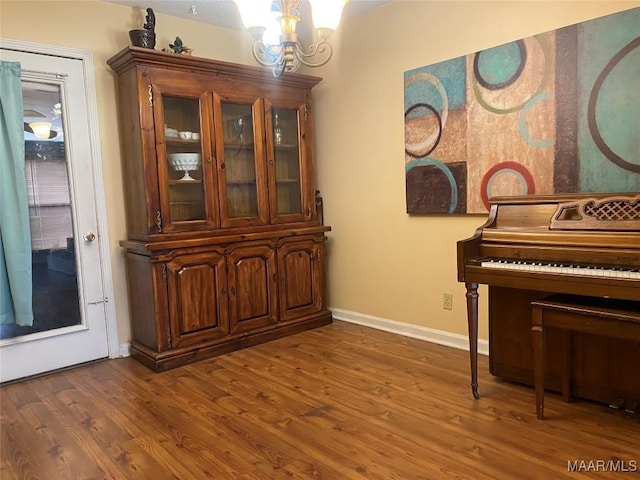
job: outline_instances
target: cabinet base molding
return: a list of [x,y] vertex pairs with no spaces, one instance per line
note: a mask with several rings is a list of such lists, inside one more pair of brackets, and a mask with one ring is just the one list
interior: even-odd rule
[[199,344],[191,348],[175,349],[166,352],[158,353],[134,340],[131,342],[130,351],[132,357],[155,372],[161,372],[202,360],[288,336],[332,323],[332,316],[330,311],[285,325],[258,332],[251,332],[232,339],[226,339],[221,342],[206,344]]

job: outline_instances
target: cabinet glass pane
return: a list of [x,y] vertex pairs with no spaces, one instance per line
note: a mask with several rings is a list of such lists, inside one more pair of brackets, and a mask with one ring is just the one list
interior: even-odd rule
[[200,110],[199,99],[163,96],[164,124],[167,157],[166,162],[171,222],[202,220],[206,218],[202,166],[201,134],[200,129]]
[[221,106],[223,126],[224,146],[224,161],[227,201],[227,214],[229,218],[246,217],[258,217],[258,206],[256,172],[256,163],[254,142],[252,105],[226,103],[222,102]]
[[277,214],[298,214],[302,212],[300,161],[298,126],[298,110],[273,109],[273,126],[274,154],[276,182]]

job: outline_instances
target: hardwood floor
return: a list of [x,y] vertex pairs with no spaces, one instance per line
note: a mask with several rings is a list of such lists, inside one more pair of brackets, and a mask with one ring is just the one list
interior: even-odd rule
[[[156,375],[132,359],[110,360],[1,387],[1,479],[118,479],[184,480],[361,479],[401,480],[434,479],[489,479],[640,478],[640,417],[588,402],[563,403],[559,395],[547,393],[544,422],[536,419],[533,388],[498,381],[488,374],[486,358],[480,357],[480,400],[473,400],[469,385],[468,352],[337,321],[330,325]],[[568,472],[569,463],[584,470],[580,473]],[[627,472],[603,472],[613,467]]]

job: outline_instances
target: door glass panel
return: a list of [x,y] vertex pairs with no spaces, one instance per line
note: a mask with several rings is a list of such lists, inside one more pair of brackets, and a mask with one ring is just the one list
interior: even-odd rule
[[223,103],[221,105],[224,141],[224,168],[226,183],[227,205],[227,214],[228,218],[247,217],[258,217],[258,206],[253,119],[251,105]]
[[170,214],[172,223],[205,219],[206,215],[203,180],[200,122],[200,103],[198,99],[163,96],[164,123],[167,158],[166,164],[168,184]]
[[71,199],[64,133],[64,114],[59,85],[25,80],[22,84],[24,112],[25,168],[31,237],[33,285],[33,306],[34,320],[32,326],[20,326],[16,324],[6,324],[0,326],[0,338],[5,339],[81,324],[74,236],[74,215]]
[[286,109],[273,109],[273,129],[275,172],[276,178],[276,206],[278,215],[287,214],[302,214],[301,182],[298,125],[298,111]]

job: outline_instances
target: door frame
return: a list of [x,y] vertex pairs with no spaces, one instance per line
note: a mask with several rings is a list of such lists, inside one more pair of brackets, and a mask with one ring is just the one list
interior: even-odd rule
[[108,234],[105,197],[99,130],[95,75],[95,71],[92,51],[19,40],[0,38],[0,48],[35,54],[41,54],[80,60],[82,65],[85,87],[85,102],[87,110],[93,179],[97,227],[101,240],[99,244],[99,253],[102,270],[106,329],[108,354],[109,358],[116,358],[128,355],[128,351],[121,353],[118,341],[116,313],[113,290],[113,280],[109,238]]

